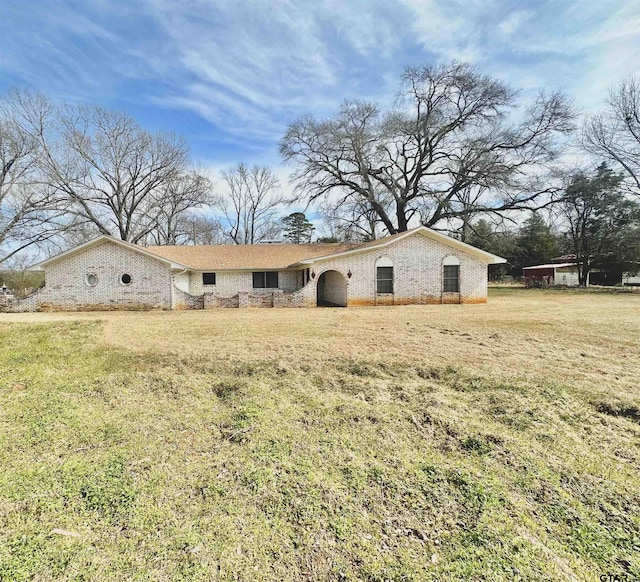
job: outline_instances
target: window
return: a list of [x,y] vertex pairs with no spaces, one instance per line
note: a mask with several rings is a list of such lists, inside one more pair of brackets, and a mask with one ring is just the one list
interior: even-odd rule
[[459,293],[459,265],[444,265],[443,288],[443,292],[448,292]]
[[253,272],[253,288],[278,288],[278,272]]
[[202,281],[203,285],[216,285],[216,273],[202,273]]
[[378,266],[376,274],[376,283],[377,293],[393,293],[393,266]]
[[125,273],[121,275],[120,280],[121,284],[126,285],[127,285],[131,284],[132,280],[131,274]]
[[94,287],[96,286],[98,282],[98,278],[96,274],[94,273],[89,273],[85,275],[85,284],[90,287]]

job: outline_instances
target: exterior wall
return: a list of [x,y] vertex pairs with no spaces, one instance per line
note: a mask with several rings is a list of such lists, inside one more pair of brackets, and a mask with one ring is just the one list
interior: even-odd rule
[[176,288],[185,293],[189,293],[190,287],[190,275],[188,271],[183,273],[175,273],[173,277],[174,284]]
[[[120,309],[171,308],[172,298],[175,308],[194,309],[217,307],[271,307],[294,306],[307,307],[316,305],[318,281],[323,272],[334,270],[342,274],[347,282],[347,306],[378,305],[464,303],[485,303],[487,295],[487,265],[472,255],[418,233],[381,248],[316,262],[310,266],[315,276],[302,288],[303,270],[280,271],[278,289],[253,289],[252,271],[216,273],[216,286],[202,286],[202,272],[177,273],[172,275],[169,265],[108,241],[62,260],[47,268],[45,288],[15,307],[21,310],[48,309]],[[388,258],[394,266],[394,294],[376,294],[376,261],[382,257]],[[460,263],[460,293],[443,293],[443,260],[448,256],[456,256]],[[325,294],[325,299],[338,304],[343,303],[343,282],[332,287],[329,277],[329,291],[333,300]],[[88,272],[98,276],[96,287],[89,287],[84,281]],[[120,284],[120,275],[126,272],[132,276],[132,283],[127,286]],[[184,291],[188,280],[188,292]]]
[[553,284],[558,285],[575,286],[579,286],[579,277],[577,269],[565,268],[560,268],[555,270],[555,274]]
[[636,274],[633,274],[629,272],[625,272],[622,276],[622,285],[636,286],[640,286],[640,275]]
[[[255,293],[260,294],[264,293],[271,294],[274,289],[253,289],[253,271],[244,271],[230,272],[220,271],[216,272],[216,286],[202,286],[202,272],[189,272],[189,287],[188,292],[193,295],[200,295],[206,292],[213,292],[220,296],[231,296],[240,292]],[[292,271],[279,271],[278,277],[279,289],[288,292],[296,291],[302,287],[302,271]]]
[[174,294],[173,309],[204,309],[204,295],[193,295],[186,293],[176,286],[174,289]]
[[[487,265],[470,254],[433,240],[421,234],[417,234],[403,239],[386,247],[318,262],[313,265],[317,280],[323,271],[334,269],[345,275],[351,270],[353,276],[348,279],[348,305],[417,304],[462,303],[485,303],[487,298]],[[394,272],[394,293],[381,295],[376,293],[376,276],[375,263],[379,257],[388,257],[393,262]],[[443,259],[448,256],[456,256],[460,262],[460,293],[451,293],[443,294]]]
[[[45,287],[35,295],[33,310],[90,310],[171,308],[171,274],[169,266],[162,262],[111,242],[107,241],[79,253],[62,259],[45,270]],[[98,281],[95,287],[88,286],[85,282],[85,277],[89,272],[97,275]],[[129,273],[132,278],[131,284],[126,286],[120,283],[120,276],[124,273]]]
[[[316,262],[310,266],[316,276],[304,286],[294,291],[283,290],[284,280],[296,280],[296,284],[302,283],[302,271],[281,272],[279,281],[281,290],[265,289],[252,289],[251,273],[218,273],[216,289],[205,297],[205,308],[227,306],[253,307],[268,306],[310,307],[316,305],[319,279],[323,272],[335,270],[342,274],[347,282],[347,306],[460,303],[485,303],[487,299],[487,265],[473,256],[417,233],[383,248]],[[376,260],[384,256],[392,260],[394,269],[394,294],[376,294]],[[443,259],[449,256],[456,256],[460,262],[460,293],[443,293]],[[336,286],[336,295],[333,300],[324,293],[324,298],[337,304],[342,303],[342,298],[337,295],[344,288]],[[346,276],[350,270],[352,274],[351,279]]]

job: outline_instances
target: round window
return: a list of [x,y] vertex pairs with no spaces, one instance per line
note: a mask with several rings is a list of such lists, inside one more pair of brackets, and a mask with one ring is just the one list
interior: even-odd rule
[[98,282],[98,278],[96,274],[94,273],[89,273],[85,275],[85,281],[86,285],[90,287],[94,287],[96,286]]
[[125,273],[121,275],[120,280],[123,285],[128,285],[132,282],[132,278],[130,274],[126,273]]

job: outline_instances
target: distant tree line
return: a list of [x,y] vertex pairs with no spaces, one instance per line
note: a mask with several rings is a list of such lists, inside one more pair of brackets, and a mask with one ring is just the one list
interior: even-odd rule
[[[640,261],[640,81],[631,77],[612,90],[602,112],[582,119],[564,93],[540,91],[529,103],[520,103],[517,90],[465,63],[454,63],[408,68],[401,78],[395,101],[389,106],[367,101],[346,101],[326,120],[307,115],[290,123],[279,145],[282,158],[292,169],[293,196],[284,193],[275,172],[267,166],[239,163],[215,175],[195,165],[181,136],[147,131],[128,115],[98,107],[54,103],[38,92],[12,90],[0,98],[0,268],[7,269],[31,252],[51,253],[103,233],[140,244],[255,244],[272,239],[292,243],[370,240],[424,224],[509,259],[502,271],[520,275],[523,266],[546,262],[557,255],[572,254],[580,264],[580,279],[584,284],[590,271],[604,264],[627,265]],[[583,166],[568,165],[565,153],[578,147],[583,154]],[[304,213],[313,212],[313,223]]]

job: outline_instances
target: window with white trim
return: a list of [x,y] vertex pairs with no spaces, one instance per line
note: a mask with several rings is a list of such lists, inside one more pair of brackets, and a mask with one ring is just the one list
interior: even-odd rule
[[376,262],[376,293],[381,294],[394,294],[394,273],[393,262],[387,257],[380,257]]
[[89,287],[94,287],[96,286],[98,282],[98,278],[96,274],[94,273],[87,273],[85,276],[85,284]]
[[265,272],[253,272],[253,288],[278,288],[278,272],[272,272],[269,271]]
[[207,286],[212,285],[210,286],[216,285],[216,273],[214,272],[204,272],[206,273],[202,273],[202,282],[204,286]]
[[443,261],[443,292],[448,293],[460,293],[460,286],[459,282],[460,278],[460,262],[458,258],[454,256],[447,256]]

